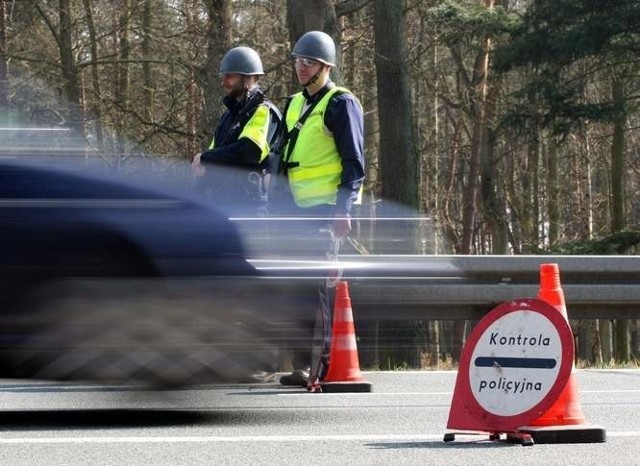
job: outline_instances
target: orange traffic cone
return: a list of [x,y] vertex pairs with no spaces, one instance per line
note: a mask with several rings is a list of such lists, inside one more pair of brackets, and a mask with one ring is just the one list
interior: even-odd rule
[[[585,418],[579,401],[578,386],[573,367],[570,377],[559,397],[552,406],[529,425],[518,430],[532,435],[534,442],[539,443],[583,443],[604,442],[606,437],[605,430],[600,427],[585,425]],[[540,264],[540,286],[538,298],[547,302],[556,308],[568,322],[568,316],[565,303],[563,291],[560,284],[560,278],[558,264]]]
[[347,282],[339,281],[336,285],[335,292],[333,326],[328,371],[324,380],[319,383],[323,392],[370,392],[372,388],[371,383],[364,381],[360,372],[356,338],[352,311]]
[[[573,372],[574,368],[567,384],[554,404],[536,420],[531,424],[538,426],[583,424],[586,421],[579,402],[577,382]],[[553,306],[568,320],[563,291],[560,284],[559,269],[557,264],[540,264],[540,286],[538,298],[547,302]]]

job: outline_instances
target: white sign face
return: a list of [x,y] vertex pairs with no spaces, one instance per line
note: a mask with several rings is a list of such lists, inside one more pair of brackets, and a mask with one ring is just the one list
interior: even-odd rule
[[505,315],[490,324],[478,340],[471,357],[469,368],[469,379],[471,391],[479,405],[486,411],[499,416],[513,416],[524,412],[532,408],[542,401],[553,387],[558,377],[562,360],[562,348],[560,336],[554,324],[541,313],[527,310],[516,310]]

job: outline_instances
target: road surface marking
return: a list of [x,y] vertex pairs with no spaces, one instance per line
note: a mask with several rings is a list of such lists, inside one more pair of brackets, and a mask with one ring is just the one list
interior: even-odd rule
[[[28,437],[0,438],[0,445],[23,444],[106,444],[147,443],[151,444],[162,443],[256,443],[271,443],[332,441],[345,442],[414,441],[418,442],[443,440],[443,434],[427,433],[429,434],[385,435],[380,434],[364,435],[293,435],[271,436],[169,436],[147,437],[143,436],[127,437],[69,437],[64,438],[48,437]],[[640,431],[606,432],[607,438],[618,437],[640,437]],[[489,434],[456,434],[462,437],[485,437]]]

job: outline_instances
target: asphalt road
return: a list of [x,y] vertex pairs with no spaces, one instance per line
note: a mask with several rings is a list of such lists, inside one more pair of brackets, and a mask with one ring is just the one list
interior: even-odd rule
[[166,392],[150,392],[137,388],[41,383],[26,381],[0,381],[0,465],[151,465],[224,464],[375,465],[390,464],[415,465],[436,464],[459,465],[479,464],[532,465],[589,464],[600,465],[640,464],[640,370],[586,370],[577,372],[580,404],[588,422],[607,429],[607,442],[591,444],[538,444],[526,447],[501,441],[489,441],[487,436],[457,436],[454,442],[443,442],[456,376],[456,372],[372,372],[363,374],[373,385],[373,394],[315,394],[274,384],[258,386],[232,385]]

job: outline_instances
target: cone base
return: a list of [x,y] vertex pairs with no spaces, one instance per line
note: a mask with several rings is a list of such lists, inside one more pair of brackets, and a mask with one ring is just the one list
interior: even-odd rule
[[360,381],[358,382],[321,382],[320,385],[323,393],[339,393],[362,392],[372,392],[372,383],[364,381]]
[[571,443],[602,443],[606,441],[606,430],[599,426],[586,424],[580,425],[547,426],[545,427],[525,426],[518,429],[518,433],[530,435],[535,444]]

